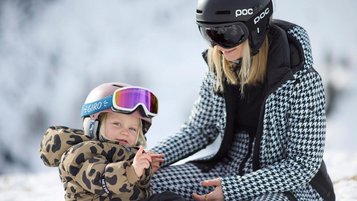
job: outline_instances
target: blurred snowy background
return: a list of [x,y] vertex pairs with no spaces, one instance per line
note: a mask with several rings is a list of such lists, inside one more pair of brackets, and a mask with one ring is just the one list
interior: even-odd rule
[[[80,109],[88,91],[102,82],[119,81],[151,88],[158,95],[160,103],[160,112],[148,134],[149,148],[178,129],[187,118],[197,94],[203,74],[207,68],[200,55],[207,46],[199,34],[195,21],[196,0],[190,0],[15,0],[0,0],[0,87],[0,110],[2,114],[0,122],[0,200],[62,200],[63,194],[56,168],[45,167],[40,159],[38,151],[42,136],[49,125],[64,125],[77,128],[81,128]],[[357,195],[351,192],[357,192],[357,139],[355,114],[357,114],[357,25],[353,23],[357,16],[357,1],[353,0],[316,0],[312,1],[274,0],[275,6],[274,17],[294,22],[304,27],[310,36],[316,69],[320,72],[323,78],[328,99],[328,117],[325,159],[332,178],[335,183],[338,200],[357,200]]]

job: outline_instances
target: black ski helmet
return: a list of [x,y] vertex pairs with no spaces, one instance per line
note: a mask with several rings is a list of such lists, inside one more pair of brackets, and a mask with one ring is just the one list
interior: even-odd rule
[[249,33],[248,39],[251,49],[252,54],[255,55],[259,50],[264,40],[268,30],[271,17],[273,12],[272,1],[270,0],[198,0],[196,12],[196,22],[200,24],[206,24],[210,25],[215,24],[217,25],[221,24],[225,24],[235,22],[242,22],[246,27]]

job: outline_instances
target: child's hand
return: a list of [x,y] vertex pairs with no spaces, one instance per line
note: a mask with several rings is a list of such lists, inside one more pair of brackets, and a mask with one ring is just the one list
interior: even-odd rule
[[133,165],[135,172],[139,178],[140,177],[141,177],[144,171],[144,169],[146,169],[150,167],[150,163],[152,162],[151,156],[149,154],[145,153],[144,149],[141,145],[135,156],[133,160]]
[[155,173],[160,167],[161,165],[164,161],[164,154],[160,153],[162,154],[157,154],[152,152],[148,152],[148,153],[150,156],[152,160],[151,164],[153,172]]

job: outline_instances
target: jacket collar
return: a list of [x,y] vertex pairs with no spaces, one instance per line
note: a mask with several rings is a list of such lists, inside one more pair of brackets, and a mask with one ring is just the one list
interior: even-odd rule
[[286,32],[278,27],[273,25],[269,33],[268,37],[270,45],[269,48],[268,61],[267,68],[266,82],[268,91],[271,91],[277,87],[283,82],[289,79],[293,78],[293,75],[290,64],[290,55],[289,44],[288,39],[286,35]]

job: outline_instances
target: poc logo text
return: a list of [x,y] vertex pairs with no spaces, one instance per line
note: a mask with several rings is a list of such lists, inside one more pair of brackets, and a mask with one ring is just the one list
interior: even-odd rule
[[244,15],[242,16],[251,15],[253,14],[253,9],[251,8],[247,8],[249,9],[237,9],[235,12],[235,16],[238,17]]
[[270,10],[269,8],[266,8],[264,11],[254,18],[254,24],[256,24],[267,15],[269,14]]

